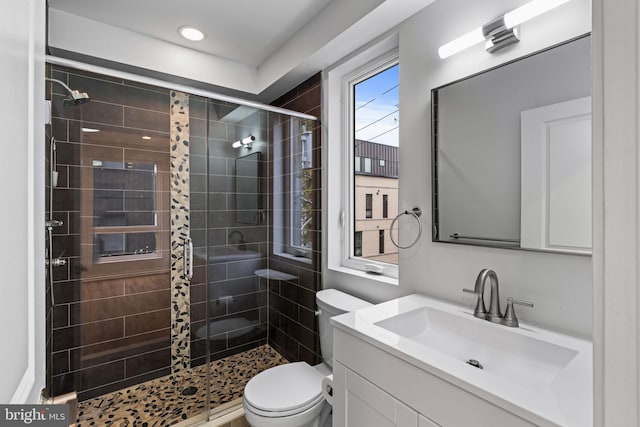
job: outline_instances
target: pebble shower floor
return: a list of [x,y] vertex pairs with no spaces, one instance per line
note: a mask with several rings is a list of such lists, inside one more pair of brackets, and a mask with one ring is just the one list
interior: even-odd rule
[[[147,427],[172,425],[186,420],[203,412],[205,407],[207,383],[206,366],[202,365],[184,373],[174,374],[147,382],[79,403],[77,427],[98,426],[142,426]],[[211,409],[241,398],[245,384],[260,371],[289,362],[267,344],[257,348],[225,358],[210,363]],[[183,392],[186,388],[196,386],[198,390],[193,394]]]

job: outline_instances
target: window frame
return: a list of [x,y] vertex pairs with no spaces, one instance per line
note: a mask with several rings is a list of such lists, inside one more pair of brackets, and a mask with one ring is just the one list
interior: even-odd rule
[[355,139],[353,113],[354,109],[354,86],[363,81],[400,63],[398,49],[394,48],[368,61],[362,65],[353,67],[351,71],[342,74],[340,84],[341,88],[340,93],[342,104],[340,116],[341,148],[340,156],[344,159],[342,164],[341,179],[341,193],[340,236],[341,248],[339,265],[333,265],[343,271],[366,272],[371,264],[382,267],[383,275],[376,276],[376,280],[380,280],[397,285],[399,269],[398,265],[377,260],[358,257],[354,255],[355,223],[355,166],[354,145]]

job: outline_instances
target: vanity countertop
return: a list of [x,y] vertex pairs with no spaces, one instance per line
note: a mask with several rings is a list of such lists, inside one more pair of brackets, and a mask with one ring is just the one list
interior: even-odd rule
[[[588,426],[593,424],[593,384],[592,343],[582,339],[554,332],[521,322],[517,329],[475,318],[471,309],[440,301],[418,294],[417,293],[331,318],[333,326],[361,339],[394,356],[476,395],[537,425]],[[484,365],[482,370],[467,363],[469,359],[477,359]]]

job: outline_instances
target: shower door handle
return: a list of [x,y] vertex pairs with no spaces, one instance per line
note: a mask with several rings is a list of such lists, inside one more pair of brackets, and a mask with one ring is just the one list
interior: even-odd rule
[[183,247],[183,270],[185,278],[189,280],[193,279],[193,243],[191,237],[182,238],[184,242]]

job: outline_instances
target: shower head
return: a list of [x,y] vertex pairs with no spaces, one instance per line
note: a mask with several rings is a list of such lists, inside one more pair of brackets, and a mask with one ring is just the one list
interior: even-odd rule
[[50,78],[45,78],[46,80],[57,83],[64,87],[70,95],[70,98],[66,98],[62,101],[64,105],[71,105],[73,106],[86,103],[91,100],[88,94],[84,92],[79,92],[78,90],[74,90],[69,87],[63,82],[59,80]]
[[63,104],[66,105],[77,105],[86,103],[91,100],[87,93],[83,92],[79,92],[78,90],[73,90],[71,91],[70,92],[70,98],[67,98],[63,100]]

